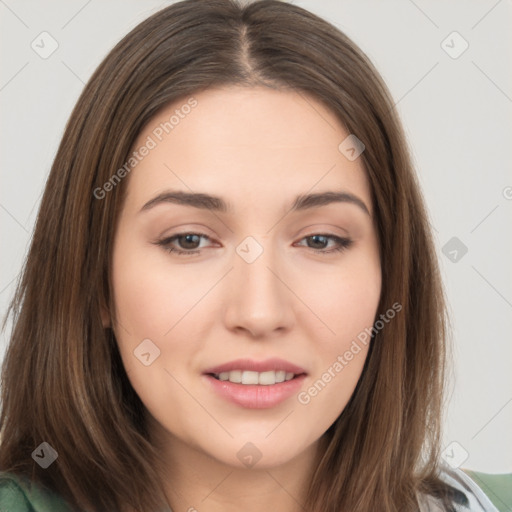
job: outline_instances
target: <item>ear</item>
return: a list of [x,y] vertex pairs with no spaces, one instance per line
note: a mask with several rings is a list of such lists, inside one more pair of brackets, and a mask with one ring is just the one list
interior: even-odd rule
[[105,304],[103,300],[101,300],[100,303],[100,312],[103,328],[110,328],[112,325],[111,320],[111,316],[109,310]]

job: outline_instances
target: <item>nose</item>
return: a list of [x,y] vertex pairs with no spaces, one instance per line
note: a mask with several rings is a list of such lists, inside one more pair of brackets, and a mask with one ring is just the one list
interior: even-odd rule
[[227,328],[232,331],[243,331],[249,334],[254,339],[266,339],[290,329],[294,319],[292,302],[293,294],[287,282],[288,273],[283,271],[284,263],[270,247],[265,247],[261,255],[250,263],[245,260],[237,254],[234,255],[234,267],[228,277],[228,293],[225,312],[225,323]]

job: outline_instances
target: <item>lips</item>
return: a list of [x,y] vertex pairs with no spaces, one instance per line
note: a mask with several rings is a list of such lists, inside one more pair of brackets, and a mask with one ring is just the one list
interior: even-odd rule
[[271,371],[283,371],[286,373],[292,373],[295,375],[305,374],[306,372],[303,368],[282,359],[275,358],[262,361],[257,361],[249,359],[239,359],[207,369],[202,373],[213,375],[220,375],[221,373],[235,371],[235,370],[248,371],[261,373]]
[[292,396],[299,390],[307,374],[303,368],[281,359],[270,359],[263,361],[257,361],[246,359],[239,359],[207,369],[203,374],[211,389],[222,397],[239,406],[255,409],[261,409],[274,407]]

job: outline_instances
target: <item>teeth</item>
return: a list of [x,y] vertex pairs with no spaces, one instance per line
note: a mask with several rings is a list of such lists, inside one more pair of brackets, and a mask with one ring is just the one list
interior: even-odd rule
[[226,372],[228,375],[228,379],[230,382],[237,383],[242,383],[242,371],[238,370],[234,370],[236,371]]
[[245,384],[254,385],[259,383],[258,374],[258,372],[250,371],[243,371],[242,374],[242,384]]
[[271,385],[291,380],[295,374],[291,372],[285,372],[285,370],[260,372],[250,371],[235,370],[227,372],[223,372],[215,376],[221,381],[229,381],[233,383],[238,383],[250,385]]
[[271,385],[275,384],[276,380],[276,372],[274,371],[267,371],[259,374],[258,384],[263,385]]

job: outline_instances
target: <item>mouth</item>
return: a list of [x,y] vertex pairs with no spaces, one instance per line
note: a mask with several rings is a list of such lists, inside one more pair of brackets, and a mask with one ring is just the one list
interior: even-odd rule
[[227,381],[238,384],[247,385],[258,385],[267,386],[289,381],[304,373],[297,374],[283,370],[273,371],[273,370],[261,372],[243,370],[239,370],[226,371],[224,372],[206,374],[220,381]]
[[219,396],[238,406],[251,409],[267,409],[278,405],[291,397],[299,391],[307,375],[305,369],[281,359],[271,359],[260,362],[246,359],[229,362],[206,370],[203,374],[209,387]]

